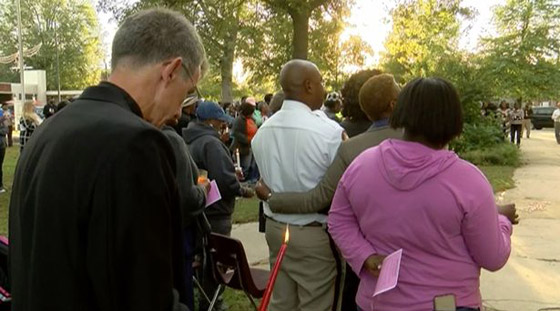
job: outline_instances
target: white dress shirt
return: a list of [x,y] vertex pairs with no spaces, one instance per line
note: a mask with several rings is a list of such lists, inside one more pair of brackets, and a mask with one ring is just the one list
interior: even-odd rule
[[[252,149],[261,175],[264,181],[273,192],[304,192],[313,188],[317,185],[332,162],[341,143],[343,129],[335,122],[331,120],[323,113],[314,112],[306,105],[300,102],[291,100],[285,100],[281,109],[263,124],[252,141]],[[316,221],[326,223],[327,216],[322,214],[274,214],[265,202],[264,207],[264,214],[277,221],[297,225],[305,225]]]
[[560,108],[556,108],[558,109],[555,109],[551,117],[555,122],[560,122]]

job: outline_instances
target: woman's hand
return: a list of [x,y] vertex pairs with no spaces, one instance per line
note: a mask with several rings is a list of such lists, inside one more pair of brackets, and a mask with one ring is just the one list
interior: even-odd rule
[[381,269],[382,267],[382,262],[387,257],[383,255],[379,255],[375,254],[376,255],[372,255],[367,258],[364,264],[364,268],[372,275],[376,277],[378,277]]
[[519,216],[517,213],[516,208],[514,203],[509,203],[511,204],[499,205],[497,207],[498,209],[498,213],[508,218],[509,221],[514,225],[519,223]]

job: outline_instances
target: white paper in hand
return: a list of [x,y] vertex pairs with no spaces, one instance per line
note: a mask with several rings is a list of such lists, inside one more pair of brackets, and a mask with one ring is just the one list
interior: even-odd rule
[[388,291],[396,287],[398,280],[403,249],[399,249],[399,250],[391,254],[384,259],[382,263],[380,273],[373,296],[374,297],[380,294]]

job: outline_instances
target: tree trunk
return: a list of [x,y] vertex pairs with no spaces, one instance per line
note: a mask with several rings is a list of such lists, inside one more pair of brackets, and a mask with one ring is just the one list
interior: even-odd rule
[[233,83],[233,68],[237,38],[238,34],[238,21],[235,21],[236,25],[232,26],[224,42],[223,54],[220,60],[221,80],[221,99],[223,103],[227,102],[232,103],[233,101],[232,87]]
[[309,25],[309,18],[310,12],[306,10],[295,10],[290,13],[293,23],[293,48],[292,59],[308,59],[308,47]]

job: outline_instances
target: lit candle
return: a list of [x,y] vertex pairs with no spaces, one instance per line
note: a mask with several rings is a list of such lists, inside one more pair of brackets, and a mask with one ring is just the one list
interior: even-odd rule
[[289,239],[289,228],[287,224],[285,235],[284,243],[282,244],[277,256],[275,263],[268,281],[267,286],[259,307],[259,311],[267,311],[268,304],[269,304],[272,293],[276,279],[280,269],[281,263],[285,254],[287,247]]

